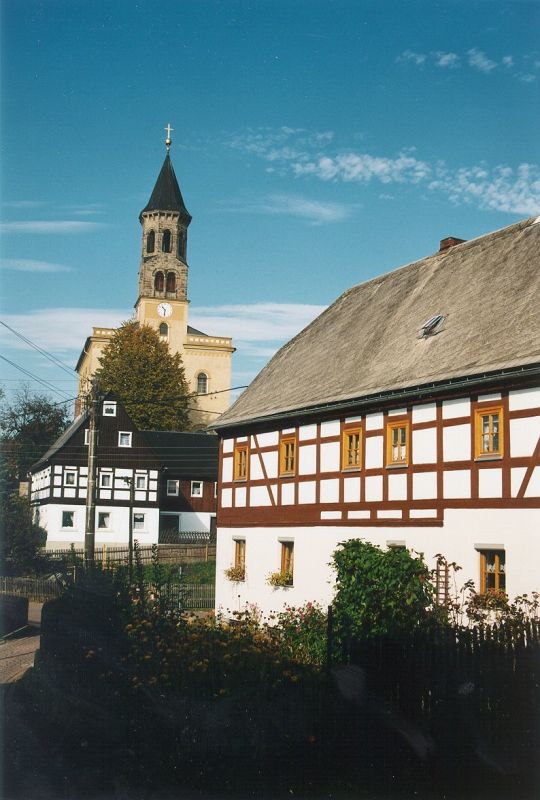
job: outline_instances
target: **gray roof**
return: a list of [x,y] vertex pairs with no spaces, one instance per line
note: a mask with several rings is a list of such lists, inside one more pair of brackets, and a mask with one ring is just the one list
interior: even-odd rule
[[218,436],[204,433],[169,431],[157,431],[145,430],[141,431],[157,455],[163,465],[176,477],[191,479],[202,479],[217,480],[218,464]]
[[[212,427],[221,428],[252,420],[318,406],[365,398],[373,395],[540,362],[540,321],[538,308],[540,269],[540,217],[529,219],[422,259],[350,289],[299,334],[279,350],[248,388]],[[444,315],[444,321],[431,336],[421,337],[421,326],[436,314]]]
[[185,206],[171,160],[168,152],[148,203],[141,213],[152,211],[178,211],[188,224],[192,218]]
[[31,467],[31,471],[35,472],[37,468],[49,461],[71,438],[76,432],[87,420],[89,415],[87,411],[85,411],[74,420],[51,446]]

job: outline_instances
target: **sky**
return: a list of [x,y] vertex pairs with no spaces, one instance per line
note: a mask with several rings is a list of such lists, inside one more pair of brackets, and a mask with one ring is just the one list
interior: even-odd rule
[[9,398],[24,380],[59,403],[75,396],[77,382],[71,372],[93,325],[113,326],[131,316],[136,295],[141,236],[138,214],[148,200],[165,155],[165,124],[173,127],[171,157],[192,222],[188,240],[190,324],[210,334],[233,336],[237,351],[233,357],[233,386],[249,384],[274,352],[349,287],[437,251],[442,237],[470,239],[540,213],[540,2],[504,1],[258,0],[3,0],[1,14],[1,247],[0,320],[65,364],[67,372],[0,326],[0,363],[0,383]]

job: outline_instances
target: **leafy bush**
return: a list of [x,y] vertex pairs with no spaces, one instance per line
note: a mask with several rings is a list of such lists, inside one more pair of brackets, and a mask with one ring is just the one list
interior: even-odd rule
[[334,604],[336,631],[338,636],[362,639],[386,635],[395,635],[409,632],[430,621],[429,610],[433,602],[433,588],[428,569],[421,556],[411,554],[408,550],[393,548],[385,550],[368,542],[356,539],[341,543],[334,553],[332,562],[336,572],[336,590]]
[[242,565],[231,565],[230,567],[224,570],[225,577],[230,581],[235,582],[241,582],[245,580],[245,567]]
[[326,657],[327,637],[327,616],[317,603],[308,602],[302,608],[288,607],[277,615],[276,631],[281,653],[297,662],[306,664],[319,665],[323,664]]
[[38,570],[40,561],[39,551],[45,544],[47,536],[46,531],[32,521],[32,510],[28,499],[13,493],[2,496],[0,504],[0,556],[5,574],[13,574],[17,575],[26,574]]
[[282,571],[271,572],[267,577],[267,582],[270,586],[277,587],[285,587],[293,585],[293,576],[290,572]]

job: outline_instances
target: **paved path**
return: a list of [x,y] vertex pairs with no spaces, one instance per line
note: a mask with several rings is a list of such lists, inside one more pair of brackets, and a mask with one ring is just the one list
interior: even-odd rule
[[28,668],[33,667],[35,651],[40,647],[40,636],[39,627],[42,603],[29,603],[29,628],[17,635],[0,642],[0,685],[12,683],[22,677]]

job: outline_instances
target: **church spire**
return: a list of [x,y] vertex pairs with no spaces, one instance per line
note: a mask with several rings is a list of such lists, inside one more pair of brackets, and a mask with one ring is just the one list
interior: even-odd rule
[[188,226],[192,218],[185,206],[167,147],[167,154],[148,203],[142,211],[141,215],[146,212],[157,211],[168,211],[177,212]]

